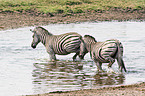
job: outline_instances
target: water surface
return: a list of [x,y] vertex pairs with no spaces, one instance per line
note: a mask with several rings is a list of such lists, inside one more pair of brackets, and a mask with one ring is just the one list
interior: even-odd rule
[[[28,27],[9,30],[0,31],[0,90],[0,95],[3,96],[27,95],[34,94],[39,94],[48,92],[61,91],[77,90],[91,88],[99,88],[103,86],[114,86],[132,84],[145,81],[145,60],[144,62],[145,54],[145,22],[137,22],[129,21],[127,22],[108,22],[88,23],[90,22],[76,24],[72,23],[73,24],[54,24],[46,26],[42,26],[47,29],[54,34],[60,34],[68,32],[77,32],[83,36],[87,34],[91,35],[95,37],[97,41],[104,41],[112,38],[120,40],[123,44],[124,48],[124,60],[128,73],[122,74],[118,73],[118,67],[117,62],[114,63],[113,68],[117,74],[106,73],[106,72],[102,73],[98,73],[95,65],[90,58],[88,53],[85,57],[85,60],[80,63],[77,57],[78,62],[72,62],[72,56],[75,54],[66,55],[68,56],[56,56],[60,60],[56,62],[49,62],[49,57],[43,45],[39,44],[35,50],[30,47],[32,39],[32,34],[29,30],[35,27]],[[107,72],[107,65],[105,63],[102,68]]]

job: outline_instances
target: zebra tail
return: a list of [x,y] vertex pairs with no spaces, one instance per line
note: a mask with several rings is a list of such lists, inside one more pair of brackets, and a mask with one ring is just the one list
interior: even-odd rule
[[122,68],[123,67],[125,72],[127,72],[126,68],[125,67],[124,61],[123,61],[121,57]]
[[[123,68],[126,73],[127,71],[125,67],[124,62],[122,58],[120,47],[119,42],[117,42],[118,53],[117,51],[118,55],[117,53],[118,56],[117,57],[118,61],[120,64],[119,63],[120,67],[123,67],[121,69]],[[123,70],[121,70],[121,71],[122,71]]]

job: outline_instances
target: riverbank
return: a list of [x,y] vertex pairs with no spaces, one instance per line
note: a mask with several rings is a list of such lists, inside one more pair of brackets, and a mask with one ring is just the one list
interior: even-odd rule
[[130,85],[123,85],[116,87],[107,87],[96,89],[85,89],[77,91],[60,92],[56,92],[43,94],[31,95],[26,95],[29,96],[144,96],[145,94],[145,84],[144,82],[142,83]]
[[37,12],[35,10],[20,12],[2,11],[0,11],[0,30],[6,29],[10,29],[22,27],[29,26],[38,26],[52,24],[66,24],[70,23],[87,22],[85,21],[90,22],[88,21],[92,22],[105,21],[110,21],[114,20],[121,21],[135,20],[144,21],[145,19],[145,8],[140,10],[137,10],[129,8],[125,9],[117,8],[112,8],[111,10],[105,11],[101,10],[96,12],[94,11],[87,12],[83,13],[71,14],[45,14]]

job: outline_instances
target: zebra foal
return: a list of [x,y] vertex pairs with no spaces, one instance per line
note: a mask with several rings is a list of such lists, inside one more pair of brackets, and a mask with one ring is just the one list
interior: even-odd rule
[[33,32],[33,40],[31,46],[32,48],[36,48],[37,44],[40,42],[45,46],[46,50],[50,57],[50,61],[51,59],[52,61],[56,60],[56,58],[55,54],[62,55],[66,55],[72,53],[77,53],[73,56],[73,60],[75,60],[77,56],[78,54],[79,56],[80,45],[81,41],[80,38],[82,38],[80,34],[73,32],[63,34],[59,35],[53,35],[53,34],[49,32],[45,29],[44,28],[39,26],[39,27],[34,28],[34,30],[30,30],[32,29],[29,30]]
[[96,64],[99,71],[102,70],[102,63],[109,63],[108,66],[108,68],[111,68],[112,65],[115,61],[116,58],[119,66],[119,68],[122,73],[123,68],[126,73],[126,70],[123,59],[122,60],[123,52],[123,46],[121,42],[119,40],[115,39],[106,40],[105,42],[97,42],[94,37],[93,37],[89,35],[85,35],[83,39],[81,40],[80,51],[80,55],[79,55],[81,59],[83,59],[86,53],[90,52],[90,55],[93,60]]

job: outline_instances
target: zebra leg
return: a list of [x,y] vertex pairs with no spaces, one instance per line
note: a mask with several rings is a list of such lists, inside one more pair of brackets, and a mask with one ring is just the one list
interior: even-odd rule
[[73,57],[73,61],[75,61],[77,56],[78,54],[79,56],[79,52],[77,52]]
[[56,61],[56,57],[54,52],[51,50],[52,51],[47,51],[49,55],[50,59],[50,61]]
[[93,60],[96,64],[98,72],[99,71],[103,71],[102,68],[102,63],[101,62],[97,62],[99,61],[97,60],[94,52],[90,52],[90,55]]
[[47,47],[47,53],[49,54],[50,60],[51,61],[56,61],[56,57],[54,52],[52,48],[51,47]]
[[108,65],[108,70],[109,68],[108,73],[114,73],[114,70],[111,68],[113,63],[116,61],[112,59],[112,61],[111,59]]
[[102,68],[102,63],[100,62],[95,62],[97,66],[98,71],[103,71]]
[[56,57],[55,54],[49,54],[50,58],[50,61],[56,61]]
[[115,59],[114,59],[110,57],[109,59],[108,57],[109,65],[108,63],[108,68],[111,68],[112,65],[115,61]]

